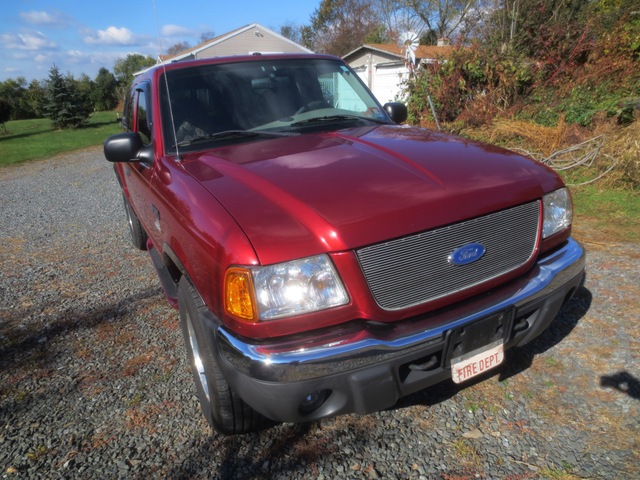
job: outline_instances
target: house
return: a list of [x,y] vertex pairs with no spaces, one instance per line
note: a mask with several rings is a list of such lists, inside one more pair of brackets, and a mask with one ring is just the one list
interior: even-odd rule
[[[400,99],[402,95],[402,82],[408,78],[409,68],[405,53],[401,47],[395,44],[365,44],[342,57],[358,74],[382,104]],[[416,64],[423,64],[435,62],[448,57],[453,49],[448,42],[440,40],[436,46],[419,45],[415,50]]]
[[257,53],[313,53],[312,51],[261,25],[257,23],[252,23],[209,40],[175,55],[164,55],[159,58],[165,62],[174,62],[178,61],[235,55],[243,55]]

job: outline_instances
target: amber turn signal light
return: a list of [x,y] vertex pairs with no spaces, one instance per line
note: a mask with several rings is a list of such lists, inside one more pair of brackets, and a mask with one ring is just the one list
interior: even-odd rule
[[227,271],[225,278],[225,306],[227,313],[243,321],[254,323],[258,321],[258,315],[255,307],[253,282],[251,272],[245,269],[239,268],[232,268]]

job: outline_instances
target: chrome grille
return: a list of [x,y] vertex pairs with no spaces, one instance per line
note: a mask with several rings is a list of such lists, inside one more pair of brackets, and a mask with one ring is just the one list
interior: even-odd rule
[[[378,305],[385,310],[398,310],[434,300],[482,283],[512,271],[526,263],[534,253],[537,244],[540,212],[539,202],[533,202],[445,227],[366,247],[355,251],[369,287]],[[453,265],[447,259],[458,248],[471,243],[481,243],[487,250],[479,260],[465,265]]]

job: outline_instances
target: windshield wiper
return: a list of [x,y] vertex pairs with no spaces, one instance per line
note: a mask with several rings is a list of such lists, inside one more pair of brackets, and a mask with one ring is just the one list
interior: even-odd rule
[[203,142],[214,140],[223,140],[235,138],[246,138],[262,136],[278,137],[296,135],[292,133],[259,131],[241,130],[227,130],[225,131],[217,132],[205,135],[197,136],[190,139],[179,142],[173,146],[183,147],[192,145]]
[[319,123],[340,121],[349,120],[357,120],[368,121],[381,124],[386,124],[389,122],[374,118],[355,115],[347,115],[341,114],[339,115],[331,115],[327,116],[315,117],[307,119],[294,122],[289,126],[296,126]]

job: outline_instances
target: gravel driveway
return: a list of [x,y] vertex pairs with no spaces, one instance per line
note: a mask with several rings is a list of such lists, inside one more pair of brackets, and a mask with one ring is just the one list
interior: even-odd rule
[[640,478],[640,341],[638,333],[640,286],[640,247],[588,244],[588,282],[547,332],[535,342],[508,355],[509,365],[462,389],[448,383],[405,398],[392,409],[367,416],[350,415],[304,425],[286,424],[248,436],[224,437],[212,433],[201,415],[187,363],[177,315],[165,302],[149,258],[130,245],[117,184],[111,168],[97,148],[0,171],[0,267],[0,478],[255,478],[474,479],[583,478],[614,479]]

